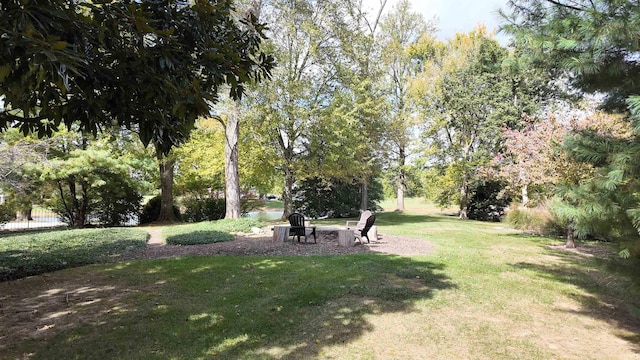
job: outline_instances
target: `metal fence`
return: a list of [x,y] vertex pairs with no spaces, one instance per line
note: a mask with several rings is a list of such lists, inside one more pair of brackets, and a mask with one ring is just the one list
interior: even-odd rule
[[7,230],[38,229],[36,228],[50,228],[66,226],[68,224],[61,222],[57,214],[47,209],[35,208],[31,212],[31,216],[27,218],[26,216],[22,219],[15,219],[9,222],[0,225],[0,231]]

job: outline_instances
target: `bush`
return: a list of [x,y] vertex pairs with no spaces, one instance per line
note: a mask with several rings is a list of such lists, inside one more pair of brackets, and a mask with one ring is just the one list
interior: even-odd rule
[[172,245],[194,245],[207,244],[221,242],[230,241],[234,240],[234,236],[228,233],[212,230],[199,230],[197,231],[190,231],[186,233],[173,235],[166,237],[166,243]]
[[529,231],[542,235],[563,235],[564,233],[563,228],[553,215],[545,205],[540,205],[534,208],[523,208],[520,204],[514,203],[509,208],[504,219],[505,222],[517,229]]
[[128,178],[123,178],[117,174],[107,173],[103,177],[105,184],[97,187],[92,191],[93,193],[89,218],[98,222],[103,225],[112,227],[124,225],[135,219],[139,215],[141,206],[142,196],[134,186],[133,182]]
[[[210,198],[190,198],[183,200],[183,204],[186,209],[183,218],[184,221],[189,222],[213,221],[223,219],[226,214],[226,200],[223,198],[218,199]],[[262,200],[247,198],[241,198],[241,214],[245,214],[261,207],[264,203]]]
[[211,224],[216,230],[228,232],[240,232],[249,233],[254,226],[259,228],[265,225],[257,219],[242,218],[240,219],[225,219],[216,221]]
[[[124,178],[119,174],[104,172],[100,174],[102,185],[89,187],[86,194],[88,201],[85,218],[81,220],[83,224],[96,222],[101,225],[110,227],[121,226],[136,218],[140,212],[140,205],[142,200],[142,196],[137,190],[133,182],[130,178]],[[60,193],[56,191],[53,196],[46,202],[46,206],[58,215],[61,221],[74,226],[74,217],[78,215],[74,210],[72,196],[67,192],[64,193],[64,199],[61,198]]]
[[265,202],[263,200],[252,198],[242,198],[241,201],[241,212],[243,215],[261,208],[265,206]]
[[500,221],[505,214],[505,210],[511,201],[509,198],[501,197],[499,195],[503,188],[503,185],[499,182],[491,181],[481,183],[477,184],[473,190],[473,195],[468,205],[467,214],[470,219],[484,221]]
[[[336,179],[327,180],[315,177],[307,179],[301,182],[294,191],[293,202],[293,206],[298,211],[309,217],[317,218],[326,216],[336,218],[352,217],[360,215],[360,185],[355,181],[347,182],[342,180]],[[383,191],[380,183],[372,180],[368,190],[368,208],[372,210],[378,210],[377,204],[382,198]]]
[[14,215],[14,209],[10,206],[8,204],[4,203],[5,204],[0,204],[0,225],[4,224],[12,220]]
[[[161,207],[161,196],[156,196],[148,201],[143,207],[142,211],[139,218],[139,224],[145,224],[150,223],[155,221],[159,218]],[[174,205],[173,208],[174,214],[179,220],[181,217],[180,210]]]
[[175,245],[190,245],[205,244],[228,241],[234,240],[234,236],[228,233],[233,232],[250,232],[252,227],[262,227],[263,225],[260,221],[253,219],[248,219],[244,218],[235,220],[229,219],[207,222],[202,222],[195,224],[179,225],[166,228],[162,231],[162,235],[168,244]]
[[183,200],[182,204],[184,205],[185,209],[183,220],[189,222],[195,222],[219,220],[225,217],[226,207],[225,199],[205,198],[202,199],[194,198]]

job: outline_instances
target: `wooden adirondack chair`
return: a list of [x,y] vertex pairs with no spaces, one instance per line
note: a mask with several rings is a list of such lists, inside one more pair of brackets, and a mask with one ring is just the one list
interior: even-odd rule
[[355,221],[347,221],[346,224],[346,228],[352,230],[357,231],[361,231],[365,226],[368,218],[372,215],[371,211],[367,210],[361,214],[360,218],[357,222]]
[[362,237],[365,236],[369,244],[370,240],[368,236],[369,231],[375,222],[375,215],[372,214],[371,211],[367,210],[362,213],[360,217],[359,221],[347,221],[346,225],[347,229],[353,230],[355,237],[362,241]]
[[374,224],[376,219],[376,215],[372,215],[367,218],[365,225],[362,229],[358,230],[354,230],[354,235],[362,244],[362,237],[364,237],[367,239],[367,243],[370,243],[370,240],[368,236],[368,233],[371,228]]
[[[288,218],[290,223],[289,236],[297,236],[298,243],[300,240],[300,236],[304,236],[306,244],[307,240],[307,235],[313,235],[314,239],[314,243],[317,243],[316,234],[316,230],[315,226],[313,227],[305,227],[305,219],[303,215],[298,213],[292,213]],[[306,228],[311,229],[310,234],[307,234]]]

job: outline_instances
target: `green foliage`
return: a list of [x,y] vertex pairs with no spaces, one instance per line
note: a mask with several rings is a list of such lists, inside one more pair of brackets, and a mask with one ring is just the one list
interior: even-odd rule
[[234,236],[228,233],[233,232],[251,232],[251,227],[263,227],[262,223],[254,219],[248,219],[228,219],[209,222],[203,222],[195,224],[182,225],[174,226],[163,229],[162,235],[166,240],[167,244],[176,245],[193,245],[214,243],[234,240]]
[[216,221],[211,223],[211,227],[219,231],[230,232],[237,232],[250,233],[253,227],[261,228],[265,225],[257,219],[243,218],[240,219],[224,219]]
[[468,213],[468,219],[484,221],[501,221],[507,207],[509,206],[511,199],[507,197],[502,197],[500,196],[504,186],[501,182],[495,181],[477,182],[472,188],[473,194],[469,200]]
[[[404,171],[405,185],[404,192],[404,196],[408,198],[424,196],[426,191],[423,181],[424,173],[416,165],[406,165],[403,167]],[[383,189],[384,198],[395,198],[397,195],[397,178],[398,174],[397,172],[398,168],[396,167],[395,169],[385,172],[381,181]]]
[[116,261],[126,255],[144,249],[147,239],[147,232],[135,229],[90,229],[36,232],[21,234],[0,234],[0,281],[11,280],[62,269],[109,261]]
[[555,202],[554,211],[572,233],[578,236],[604,236],[610,239],[617,239],[623,247],[623,254],[631,255],[631,249],[640,249],[639,226],[636,209],[640,208],[639,188],[640,168],[636,160],[640,151],[640,143],[637,123],[640,118],[637,96],[640,92],[640,64],[634,55],[640,51],[640,44],[637,40],[638,19],[640,15],[640,9],[635,2],[612,0],[572,1],[513,0],[509,2],[512,12],[504,16],[511,21],[505,29],[515,35],[518,42],[526,45],[526,53],[540,66],[555,70],[561,76],[571,80],[571,89],[591,93],[595,92],[606,96],[601,106],[608,110],[631,115],[635,130],[631,137],[618,137],[611,134],[599,134],[594,130],[582,132],[568,139],[564,147],[570,157],[595,167],[591,178],[569,181],[560,188]]
[[41,180],[38,175],[28,169],[31,164],[41,164],[45,161],[51,145],[51,141],[36,140],[34,136],[25,137],[15,129],[10,129],[5,132],[0,132],[0,188],[5,195],[5,199],[13,209],[14,213],[27,214],[34,204],[38,203],[50,190],[46,183]]
[[127,224],[136,219],[140,213],[141,207],[142,196],[137,190],[136,184],[130,178],[121,176],[123,174],[106,173],[103,175],[104,185],[96,187],[94,195],[94,200],[92,203],[92,209],[89,213],[89,219],[94,219],[100,224],[106,226],[119,226]]
[[[141,225],[153,222],[157,220],[159,216],[161,208],[161,196],[156,196],[151,199],[143,206],[142,211],[139,218],[139,222]],[[174,205],[173,210],[174,214],[177,219],[180,219],[181,217],[180,211],[178,207]]]
[[[357,181],[353,181],[349,182],[337,179],[334,179],[330,181],[319,178],[309,178],[300,182],[295,192],[294,199],[294,207],[297,211],[302,213],[307,216],[315,218],[326,216],[336,218],[352,217],[360,214],[360,187]],[[371,181],[368,190],[368,209],[375,210],[379,209],[377,204],[382,198],[382,187],[378,181]]]
[[219,87],[228,83],[230,95],[235,99],[241,98],[246,83],[268,76],[274,60],[259,50],[265,25],[259,23],[253,14],[239,21],[231,0],[211,2],[201,1],[177,4],[171,1],[131,0],[97,3],[58,0],[42,3],[25,3],[17,0],[3,1],[0,21],[3,35],[0,39],[0,91],[6,107],[0,114],[0,131],[17,126],[24,133],[36,133],[40,136],[51,136],[63,122],[69,128],[76,123],[79,132],[97,134],[100,130],[114,126],[135,129],[144,144],[153,143],[163,154],[186,140],[198,116],[210,114],[210,105],[217,101]]
[[216,230],[212,230],[205,227],[201,228],[188,230],[186,233],[171,233],[171,235],[166,235],[166,242],[170,245],[199,245],[230,241],[234,240],[234,236],[225,232],[221,232]]
[[[219,199],[208,197],[202,198],[190,197],[182,200],[182,205],[186,208],[183,216],[183,220],[189,222],[211,221],[223,219],[226,214],[226,202],[224,198],[219,198]],[[264,203],[260,200],[254,199],[244,197],[246,198],[241,198],[240,205],[241,214],[245,214],[258,208]]]
[[292,211],[292,190],[297,181],[307,177],[324,176],[329,178],[350,179],[355,176],[363,183],[380,169],[377,153],[380,149],[381,134],[388,130],[383,126],[386,95],[379,85],[381,78],[379,53],[373,26],[367,17],[362,3],[357,1],[316,1],[307,0],[294,2],[266,1],[261,15],[269,24],[270,49],[278,58],[278,66],[273,72],[273,80],[257,87],[248,102],[252,131],[255,135],[254,146],[262,151],[257,163],[271,179],[273,168],[284,178],[282,195],[285,215]]
[[3,203],[1,204],[0,205],[0,225],[2,225],[12,220],[15,214],[15,212],[13,208],[7,203]]
[[210,221],[222,219],[225,217],[226,203],[224,198],[214,198],[208,197],[206,198],[190,198],[182,200],[182,204],[185,208],[183,216],[183,220],[189,222],[193,222]]
[[173,154],[176,159],[176,193],[192,196],[225,189],[225,161],[224,157],[225,137],[224,130],[220,123],[213,119],[199,119],[187,142],[174,150]]
[[467,34],[459,34],[447,43],[445,52],[438,51],[440,58],[432,58],[425,63],[425,71],[421,74],[420,83],[416,85],[414,96],[427,120],[424,135],[424,156],[444,179],[434,179],[442,186],[431,186],[440,204],[459,203],[462,218],[471,196],[471,187],[479,178],[479,170],[488,163],[502,149],[504,128],[516,128],[520,126],[522,113],[534,111],[541,96],[529,88],[534,84],[546,82],[535,74],[527,74],[522,64],[481,27]]
[[[46,200],[47,205],[53,210],[60,215],[61,219],[74,227],[82,227],[91,220],[97,220],[101,225],[112,226],[122,225],[137,216],[142,197],[137,190],[137,182],[131,178],[128,164],[115,156],[109,151],[101,148],[100,144],[89,143],[87,139],[73,136],[70,132],[69,136],[60,134],[54,138],[58,145],[52,149],[49,161],[39,164],[31,164],[31,170],[40,175],[40,179],[47,181],[54,189]],[[80,148],[73,149],[70,144],[78,141]]]
[[640,49],[640,45],[637,41],[638,18],[640,14],[640,9],[635,2],[614,0],[563,0],[551,2],[544,0],[510,0],[511,13],[503,15],[509,23],[505,27],[506,31],[511,33],[534,64],[555,71],[558,77],[567,77],[572,83],[572,91],[577,89],[589,92],[597,92],[606,96],[604,104],[605,108],[618,111],[626,111],[626,102],[629,96],[640,94],[640,86],[637,81],[640,71],[640,65],[633,56],[627,55],[637,53]]

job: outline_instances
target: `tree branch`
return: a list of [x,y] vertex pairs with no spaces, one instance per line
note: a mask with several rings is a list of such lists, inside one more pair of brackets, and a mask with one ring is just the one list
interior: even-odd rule
[[548,2],[557,6],[567,8],[578,11],[585,11],[585,9],[584,8],[580,8],[572,5],[564,4],[559,1],[553,0],[545,0]]

